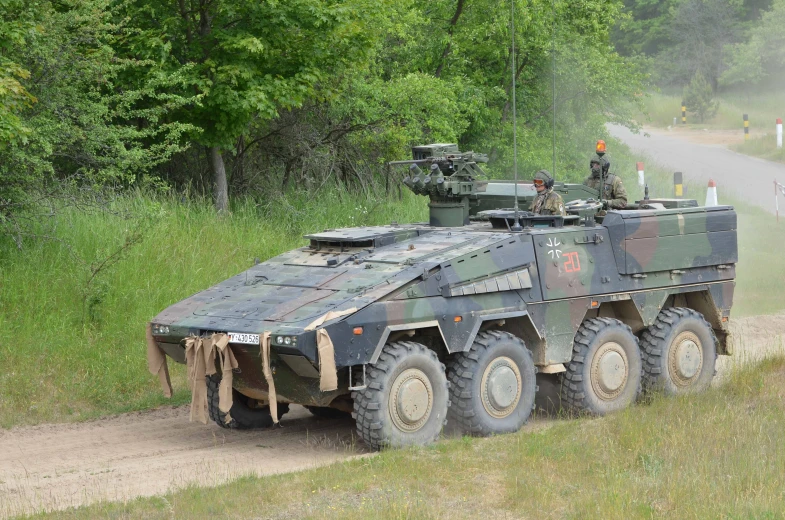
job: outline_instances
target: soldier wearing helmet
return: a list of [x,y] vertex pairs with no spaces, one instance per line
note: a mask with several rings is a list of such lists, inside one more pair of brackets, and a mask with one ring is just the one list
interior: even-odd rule
[[602,197],[606,207],[612,209],[621,209],[626,207],[627,203],[627,193],[620,178],[613,173],[609,173],[610,161],[606,158],[596,154],[590,161],[591,174],[586,179],[583,184],[599,191],[601,183],[604,183]]
[[536,215],[566,215],[562,198],[558,193],[553,191],[553,187],[554,181],[550,174],[547,170],[540,170],[534,176],[533,181],[537,194],[529,209]]

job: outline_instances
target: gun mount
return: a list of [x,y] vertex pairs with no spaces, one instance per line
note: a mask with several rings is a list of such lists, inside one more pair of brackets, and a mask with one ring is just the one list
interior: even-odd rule
[[470,208],[469,198],[485,191],[488,181],[478,179],[486,175],[477,163],[487,163],[488,155],[471,152],[460,152],[456,144],[432,144],[428,145],[413,147],[413,160],[388,162],[390,166],[409,165],[409,170],[403,180],[404,184],[416,194],[430,197],[430,225],[440,227],[459,227],[469,224]]

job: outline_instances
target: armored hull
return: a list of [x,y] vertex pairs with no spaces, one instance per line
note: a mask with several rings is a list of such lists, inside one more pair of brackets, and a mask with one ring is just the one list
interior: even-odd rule
[[[442,228],[416,224],[330,230],[307,236],[308,246],[277,256],[164,310],[153,319],[154,342],[177,362],[185,362],[186,339],[216,333],[231,334],[229,346],[238,362],[232,385],[242,396],[264,402],[269,389],[263,370],[259,336],[271,333],[270,359],[277,401],[347,410],[361,401],[381,363],[389,366],[384,348],[409,343],[421,346],[447,366],[470,355],[487,332],[508,335],[526,348],[533,364],[546,373],[562,373],[566,386],[564,398],[570,402],[570,381],[580,375],[568,369],[577,354],[576,340],[584,326],[605,320],[626,326],[635,342],[632,354],[613,348],[606,361],[627,363],[621,376],[599,363],[599,392],[612,396],[617,378],[646,380],[646,362],[636,377],[631,357],[648,358],[639,345],[667,309],[689,309],[699,313],[711,329],[714,354],[696,351],[704,347],[692,339],[664,368],[679,372],[688,383],[718,354],[728,354],[727,323],[732,303],[737,255],[735,210],[725,207],[654,210],[609,211],[600,223],[585,219],[578,225],[565,225],[558,217],[545,222],[551,225],[510,232],[502,222],[477,222],[459,228]],[[327,391],[321,383],[326,365],[320,360],[317,333],[325,330],[332,344],[337,386]],[[489,383],[486,392],[499,393],[498,402],[521,398],[527,376],[520,366],[496,374],[514,381],[517,389],[505,394],[503,383]],[[435,399],[435,391],[424,383],[399,396],[398,408]],[[703,356],[697,373],[688,357]],[[402,443],[390,438],[381,438],[377,445]],[[658,381],[657,366],[652,365],[651,381]],[[374,446],[377,440],[368,432],[364,439]],[[328,320],[310,327],[320,316]],[[373,424],[385,422],[374,416]]]

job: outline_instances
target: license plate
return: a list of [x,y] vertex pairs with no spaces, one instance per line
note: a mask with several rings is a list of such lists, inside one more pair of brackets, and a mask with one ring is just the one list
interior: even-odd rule
[[260,343],[260,339],[259,334],[236,333],[230,332],[229,334],[231,343],[252,344],[257,345]]

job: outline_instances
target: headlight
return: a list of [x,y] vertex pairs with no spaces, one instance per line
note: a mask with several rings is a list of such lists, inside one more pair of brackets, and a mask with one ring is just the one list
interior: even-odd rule
[[157,324],[153,324],[152,329],[153,334],[156,335],[164,335],[169,333],[170,331],[169,326],[161,325]]
[[297,336],[289,336],[279,335],[274,337],[274,344],[280,346],[288,346],[297,347]]

